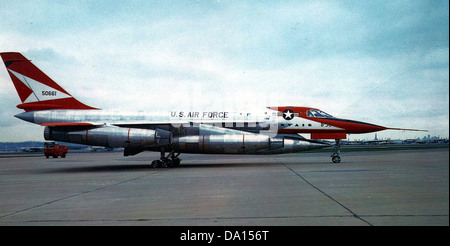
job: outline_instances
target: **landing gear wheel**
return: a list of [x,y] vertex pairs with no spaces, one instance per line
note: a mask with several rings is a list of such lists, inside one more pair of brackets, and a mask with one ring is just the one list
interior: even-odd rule
[[340,163],[341,159],[339,155],[340,154],[340,150],[341,140],[339,139],[335,139],[335,143],[334,152],[331,156],[332,158],[332,162],[335,163]]
[[164,148],[162,148],[161,151],[161,155],[160,160],[156,160],[152,161],[151,165],[149,165],[153,168],[164,167],[162,168],[176,167],[180,165],[181,159],[179,158],[178,157],[180,153],[177,154],[176,155],[174,150],[171,151],[166,158]]
[[162,161],[161,162],[161,167],[166,168],[170,166],[170,161],[168,160],[164,160]]
[[335,163],[340,163],[341,159],[340,156],[333,156],[332,158],[332,162]]
[[159,163],[161,161],[157,160],[153,160],[155,161],[152,161],[151,166],[153,168],[158,168],[160,166]]

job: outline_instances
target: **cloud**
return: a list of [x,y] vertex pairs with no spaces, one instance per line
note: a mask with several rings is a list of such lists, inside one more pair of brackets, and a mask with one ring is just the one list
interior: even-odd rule
[[[89,105],[107,109],[130,110],[170,109],[180,107],[228,107],[235,108],[276,105],[296,105],[317,107],[333,115],[382,124],[402,126],[413,121],[426,126],[425,117],[416,122],[417,112],[428,117],[433,115],[448,116],[448,1],[416,1],[412,2],[394,1],[378,2],[292,1],[249,2],[243,1],[209,2],[125,1],[69,1],[62,4],[47,1],[31,2],[2,1],[1,7],[15,6],[10,12],[0,7],[2,37],[0,44],[4,51],[21,51],[52,78],[78,99]],[[0,89],[11,92],[13,88],[5,71],[0,71]],[[17,101],[16,94],[1,93],[2,101]],[[443,134],[448,134],[448,124],[444,121]],[[11,115],[19,110],[15,109],[3,115]]]

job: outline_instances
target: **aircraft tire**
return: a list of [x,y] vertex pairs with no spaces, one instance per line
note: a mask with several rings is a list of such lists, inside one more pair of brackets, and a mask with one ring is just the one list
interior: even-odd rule
[[164,168],[168,168],[170,164],[169,165],[169,161],[165,160],[167,161],[160,161],[160,166]]
[[153,162],[152,160],[151,167],[154,168],[158,168],[159,166],[159,161],[158,160],[154,160]]
[[335,163],[340,163],[341,159],[340,156],[333,156],[332,158],[332,162]]

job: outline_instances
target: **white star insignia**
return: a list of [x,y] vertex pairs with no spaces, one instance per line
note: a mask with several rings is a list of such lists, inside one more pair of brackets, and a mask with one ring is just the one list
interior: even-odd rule
[[289,120],[293,118],[293,111],[289,110],[287,110],[283,112],[284,118],[287,120]]

